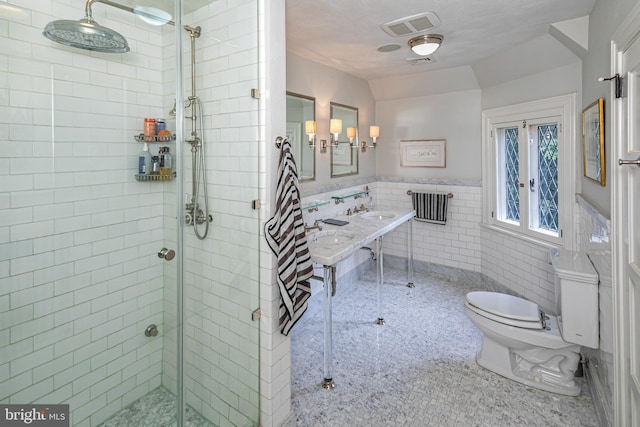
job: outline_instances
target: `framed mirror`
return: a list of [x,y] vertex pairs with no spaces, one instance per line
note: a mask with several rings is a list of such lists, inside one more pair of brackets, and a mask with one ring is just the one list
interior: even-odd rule
[[[330,118],[341,120],[340,132],[336,134],[338,138],[331,137],[330,152],[331,150],[331,178],[358,174],[358,109],[353,107],[332,102],[330,104]],[[351,144],[355,142],[355,147]]]
[[603,99],[600,98],[588,106],[582,111],[583,141],[583,156],[584,176],[599,182],[601,186],[606,186],[605,173],[604,129],[604,120]]
[[286,93],[286,130],[287,136],[291,144],[295,161],[298,170],[299,182],[311,181],[315,180],[315,145],[311,145],[305,128],[306,122],[311,121],[315,122],[315,98],[289,92]]

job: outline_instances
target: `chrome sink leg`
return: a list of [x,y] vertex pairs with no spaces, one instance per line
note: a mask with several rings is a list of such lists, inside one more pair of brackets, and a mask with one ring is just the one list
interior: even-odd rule
[[411,288],[415,287],[414,283],[413,260],[413,254],[412,231],[412,226],[413,222],[411,218],[408,221],[408,282],[407,287]]
[[333,381],[331,372],[332,356],[332,301],[333,289],[332,282],[335,282],[336,266],[325,266],[324,267],[324,351],[324,379],[322,384],[322,388],[327,389],[332,389],[336,386]]
[[378,325],[384,325],[385,323],[383,316],[382,288],[384,280],[383,265],[383,236],[381,236],[376,239],[376,252],[378,253],[377,264],[377,305],[378,317],[375,323]]

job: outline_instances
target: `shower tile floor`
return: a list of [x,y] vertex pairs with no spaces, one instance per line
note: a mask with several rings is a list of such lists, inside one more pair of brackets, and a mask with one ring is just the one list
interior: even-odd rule
[[[158,387],[119,412],[98,427],[174,427],[177,425],[176,416],[176,396],[166,389],[162,387]],[[213,427],[213,425],[205,419],[191,407],[187,406],[184,425],[187,427]]]
[[504,378],[477,365],[475,355],[481,344],[481,335],[464,314],[463,298],[468,291],[482,289],[481,283],[458,283],[445,277],[416,272],[415,288],[406,287],[406,263],[399,270],[385,262],[384,311],[385,326],[376,326],[376,273],[372,270],[348,284],[338,283],[337,293],[333,300],[333,357],[332,374],[336,387],[331,391],[319,387],[323,377],[323,298],[321,293],[311,298],[308,310],[292,331],[292,407],[295,419],[288,420],[287,427],[337,426],[344,427],[369,426],[486,426],[494,427],[528,426],[598,426],[588,387],[583,383],[581,396],[569,397],[541,391]]

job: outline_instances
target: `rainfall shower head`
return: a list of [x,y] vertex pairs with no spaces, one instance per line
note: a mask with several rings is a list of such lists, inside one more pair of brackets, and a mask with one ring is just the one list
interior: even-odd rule
[[43,35],[51,40],[61,44],[77,48],[94,51],[108,53],[127,53],[130,49],[126,40],[122,35],[115,31],[100,25],[88,15],[80,21],[64,20],[53,21],[46,25]]
[[53,21],[46,25],[43,35],[51,40],[61,44],[77,48],[107,53],[125,53],[130,50],[126,40],[120,33],[100,25],[92,18],[92,3],[102,3],[135,14],[145,22],[152,25],[162,25],[166,24],[175,25],[170,14],[160,9],[152,7],[138,6],[133,8],[108,0],[87,0],[85,8],[85,18],[78,21],[66,20]]

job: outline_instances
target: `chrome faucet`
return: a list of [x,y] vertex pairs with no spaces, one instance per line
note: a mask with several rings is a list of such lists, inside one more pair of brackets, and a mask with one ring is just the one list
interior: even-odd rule
[[320,220],[315,220],[313,226],[307,226],[305,223],[304,227],[304,231],[306,232],[311,230],[316,229],[321,232],[322,228],[319,221]]
[[360,207],[354,207],[354,213],[367,212],[369,209],[362,204],[361,203]]

